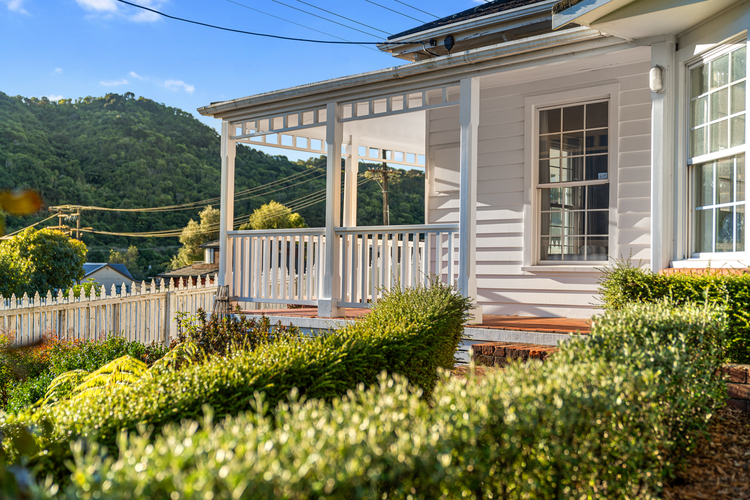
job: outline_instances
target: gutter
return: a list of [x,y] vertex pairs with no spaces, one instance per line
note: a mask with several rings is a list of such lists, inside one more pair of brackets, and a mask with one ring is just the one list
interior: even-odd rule
[[360,74],[338,78],[221,102],[198,108],[198,112],[204,116],[214,116],[239,109],[354,87],[391,80],[402,79],[431,72],[473,64],[562,45],[610,37],[597,30],[586,27],[581,27],[568,30],[540,35],[524,39],[502,43],[427,60]]

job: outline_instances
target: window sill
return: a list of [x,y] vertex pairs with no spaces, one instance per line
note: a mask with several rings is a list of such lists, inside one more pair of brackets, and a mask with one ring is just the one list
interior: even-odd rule
[[542,265],[522,266],[521,269],[523,272],[534,273],[572,273],[595,274],[599,274],[601,273],[600,269],[609,265],[605,262],[593,263],[590,265]]
[[707,268],[719,269],[724,268],[732,269],[736,268],[740,269],[750,267],[750,259],[745,259],[737,258],[733,259],[721,258],[723,259],[699,257],[698,258],[694,258],[677,261],[671,261],[670,264],[672,268]]

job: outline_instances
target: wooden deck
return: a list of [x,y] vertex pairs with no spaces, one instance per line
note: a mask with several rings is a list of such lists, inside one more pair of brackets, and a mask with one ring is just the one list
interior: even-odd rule
[[[482,324],[472,324],[471,328],[480,328],[517,331],[549,333],[559,333],[563,334],[579,332],[583,334],[589,334],[591,321],[587,319],[557,318],[490,315],[484,314]],[[242,311],[246,314],[262,314],[269,316],[308,318],[319,318],[317,308],[303,308],[299,309],[276,309],[257,311]],[[369,313],[370,309],[358,308],[346,308],[345,313],[345,319],[361,319]]]

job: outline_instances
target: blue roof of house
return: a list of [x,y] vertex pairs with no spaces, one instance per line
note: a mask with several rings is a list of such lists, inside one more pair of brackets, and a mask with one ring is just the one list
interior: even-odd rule
[[127,268],[124,264],[104,263],[84,263],[84,278],[97,271],[105,267],[109,267],[114,270],[118,272],[127,278],[131,280],[135,280],[130,273]]

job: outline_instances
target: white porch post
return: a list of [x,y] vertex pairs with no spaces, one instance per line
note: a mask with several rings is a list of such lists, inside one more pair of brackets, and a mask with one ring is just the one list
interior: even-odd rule
[[663,88],[659,93],[651,91],[652,103],[651,155],[652,170],[651,175],[651,243],[650,266],[652,271],[657,272],[669,266],[674,253],[675,225],[673,220],[674,190],[675,111],[676,95],[675,75],[676,71],[675,60],[676,40],[672,37],[664,41],[652,45],[651,68],[659,67],[663,68]]
[[233,230],[234,216],[234,196],[236,141],[230,139],[232,128],[227,121],[223,121],[221,132],[221,190],[220,213],[220,246],[218,284],[222,286],[232,283],[232,258],[229,251],[228,238],[227,232]]
[[[478,128],[480,116],[480,87],[478,78],[467,78],[460,81],[460,155],[459,159],[460,177],[459,212],[459,245],[458,290],[463,295],[477,301],[476,261],[476,217],[477,195],[477,170]],[[481,323],[482,317],[481,309],[475,309],[473,323]]]
[[343,124],[339,123],[340,107],[335,103],[328,103],[326,115],[327,178],[326,191],[326,215],[324,267],[324,274],[322,282],[322,288],[318,302],[318,315],[322,317],[344,317],[344,310],[337,305],[339,298],[340,279],[338,262],[339,252],[334,229],[341,224],[341,148],[343,140]]
[[346,227],[357,227],[357,211],[358,167],[358,142],[356,136],[349,136],[349,140],[347,146],[347,154],[345,160],[345,188],[344,193],[343,224]]

